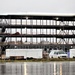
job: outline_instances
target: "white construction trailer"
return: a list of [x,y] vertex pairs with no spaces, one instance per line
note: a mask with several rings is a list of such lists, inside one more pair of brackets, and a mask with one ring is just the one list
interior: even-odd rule
[[42,55],[43,49],[6,49],[6,58],[15,57],[19,56],[23,56],[25,58],[23,59],[30,58],[34,58],[39,59],[43,57]]
[[75,58],[75,49],[70,49],[69,52],[70,58]]

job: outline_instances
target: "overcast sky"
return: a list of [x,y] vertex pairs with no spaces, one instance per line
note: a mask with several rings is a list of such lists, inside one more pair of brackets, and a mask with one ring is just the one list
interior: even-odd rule
[[0,0],[0,13],[18,13],[31,12],[35,12],[48,13],[75,13],[75,0]]
[[34,12],[41,13],[39,12],[44,13],[74,13],[75,15],[75,0],[0,0],[0,13],[5,13],[3,14],[10,13],[21,13]]

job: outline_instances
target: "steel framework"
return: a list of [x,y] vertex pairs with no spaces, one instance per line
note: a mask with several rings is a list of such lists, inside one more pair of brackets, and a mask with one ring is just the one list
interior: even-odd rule
[[69,49],[74,47],[75,45],[75,16],[69,16],[71,15],[66,16],[58,15],[55,16],[51,15],[0,15],[0,39],[1,37],[0,47],[2,51],[5,51],[6,48],[42,48],[46,50],[47,49],[51,50],[51,49],[55,48],[53,49],[58,49],[69,50]]

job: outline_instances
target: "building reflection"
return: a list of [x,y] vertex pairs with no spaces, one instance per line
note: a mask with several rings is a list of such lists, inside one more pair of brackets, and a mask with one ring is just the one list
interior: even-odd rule
[[62,75],[62,63],[60,63],[60,75]]
[[43,63],[37,62],[39,63],[36,62],[34,63],[24,63],[24,75],[70,75],[74,74],[75,75],[75,67],[74,63],[66,62],[41,62]]
[[1,65],[0,69],[1,67],[1,73],[4,74],[6,73],[6,65]]
[[28,62],[20,63],[22,62],[18,63],[17,62],[15,63],[11,62],[13,63],[0,63],[0,75],[75,75],[75,62]]
[[27,75],[27,70],[26,63],[24,63],[24,75]]
[[54,62],[54,75],[62,75],[62,63],[56,64],[58,63]]

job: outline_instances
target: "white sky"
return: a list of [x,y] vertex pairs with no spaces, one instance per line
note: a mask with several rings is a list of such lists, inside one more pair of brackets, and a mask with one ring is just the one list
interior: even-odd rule
[[44,13],[42,12],[47,13],[75,13],[75,9],[74,11],[75,5],[75,0],[0,0],[0,13],[15,13],[24,12],[22,13],[27,12],[41,12]]

